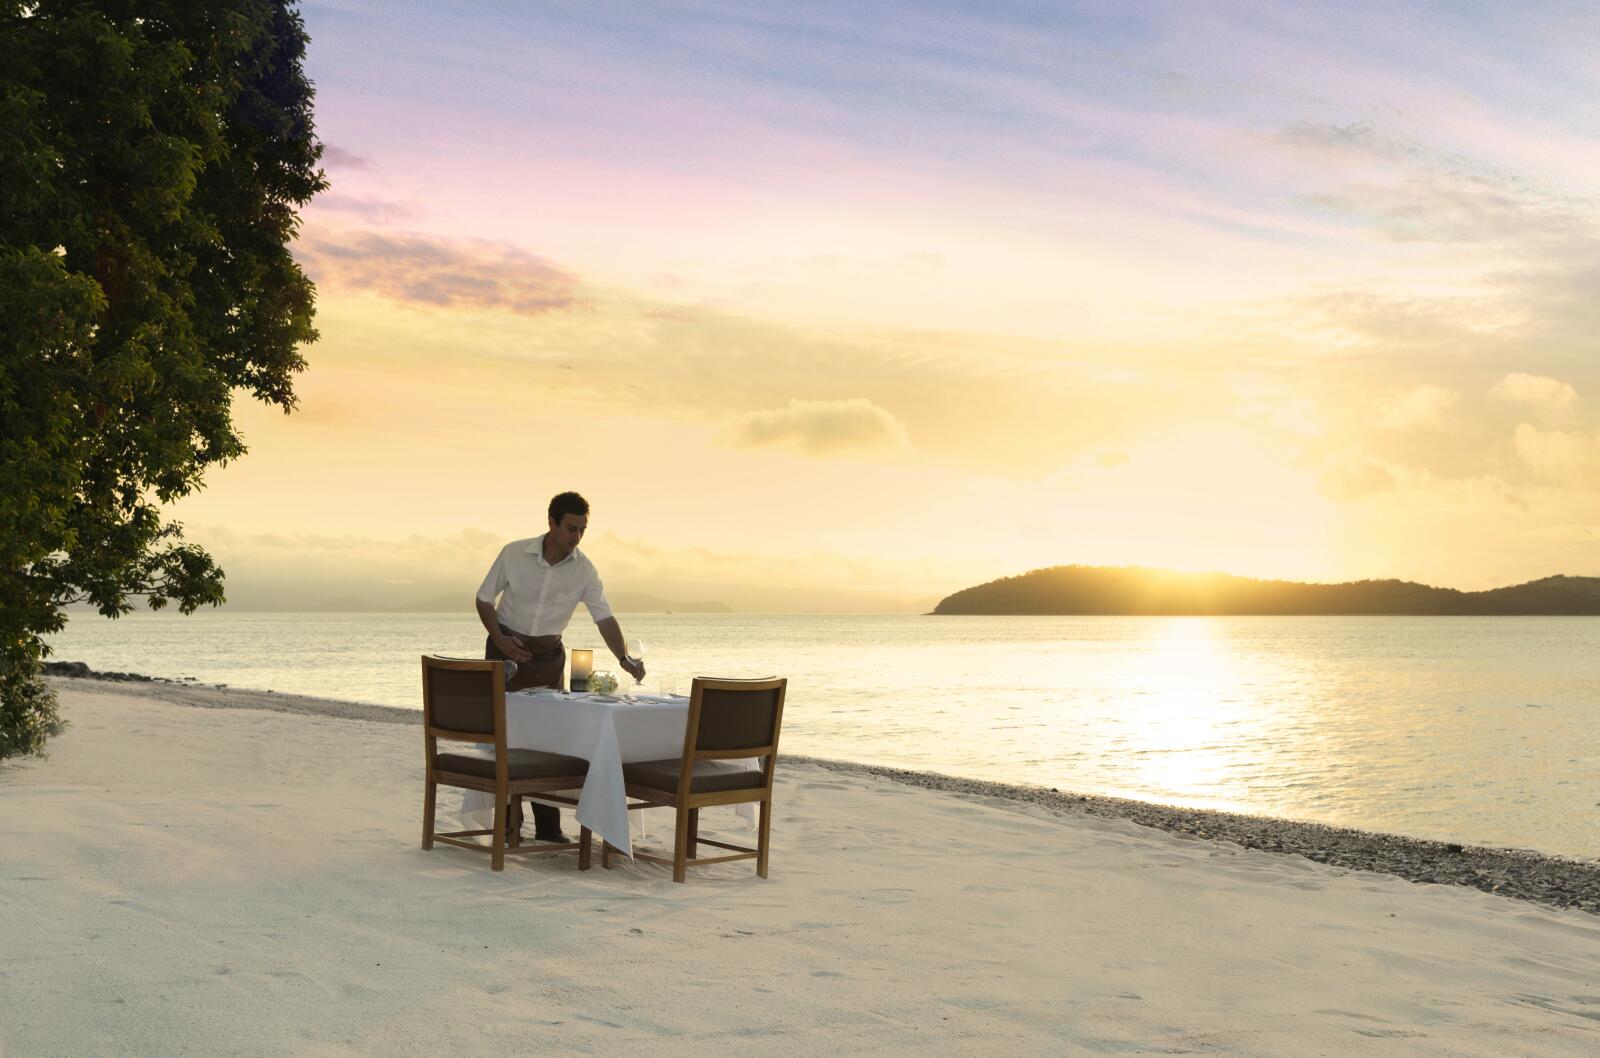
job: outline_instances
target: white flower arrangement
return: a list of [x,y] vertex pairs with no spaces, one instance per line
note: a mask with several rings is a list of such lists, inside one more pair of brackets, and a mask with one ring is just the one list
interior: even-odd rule
[[609,671],[599,671],[593,673],[589,678],[587,686],[590,692],[605,694],[613,693],[618,687],[617,677]]

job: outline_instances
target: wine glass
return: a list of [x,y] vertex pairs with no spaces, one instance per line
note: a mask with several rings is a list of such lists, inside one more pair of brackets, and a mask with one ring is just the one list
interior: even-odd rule
[[[641,638],[633,638],[625,641],[625,653],[630,659],[642,663],[646,648],[645,641]],[[638,693],[643,686],[640,680],[631,673],[628,673],[631,689],[634,693]]]

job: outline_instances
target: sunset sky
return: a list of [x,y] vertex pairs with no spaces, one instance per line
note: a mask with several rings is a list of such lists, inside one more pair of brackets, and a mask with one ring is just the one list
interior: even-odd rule
[[1056,563],[1134,564],[1313,580],[1395,576],[1468,589],[1600,567],[1600,8],[1581,3],[878,3],[385,3],[305,4],[329,191],[307,210],[297,253],[319,285],[319,330],[293,416],[240,403],[250,453],[174,512],[224,563],[241,604],[257,586],[357,589],[364,580],[428,595],[472,590],[503,540],[540,533],[549,494],[576,487],[595,504],[587,546],[613,591],[726,601],[749,610],[909,610],[986,579]]

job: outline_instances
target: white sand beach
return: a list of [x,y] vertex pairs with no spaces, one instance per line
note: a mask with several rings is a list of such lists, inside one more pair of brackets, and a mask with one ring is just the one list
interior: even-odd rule
[[407,724],[253,708],[290,702],[242,692],[58,682],[69,729],[50,743],[50,758],[0,764],[0,1057],[234,1055],[310,1058],[443,1054],[1040,1055],[1106,1054],[1591,1056],[1600,1052],[1600,916],[1546,908],[1464,888],[1425,885],[1008,801],[924,790],[799,762],[780,766],[771,880],[759,881],[748,863],[708,867],[675,886],[667,868],[638,863],[580,873],[572,854],[523,858],[492,874],[485,857],[445,847],[419,850],[422,738]]

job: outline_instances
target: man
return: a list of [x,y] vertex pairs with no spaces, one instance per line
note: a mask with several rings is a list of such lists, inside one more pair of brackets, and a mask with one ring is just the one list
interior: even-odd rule
[[[566,655],[561,638],[580,600],[585,605],[606,644],[622,668],[639,681],[646,675],[643,662],[627,656],[623,634],[608,604],[596,567],[577,547],[587,528],[589,505],[577,492],[562,492],[551,499],[548,509],[548,532],[535,538],[513,541],[502,548],[476,594],[476,609],[488,634],[485,647],[486,659],[516,661],[518,669],[506,689],[517,690],[535,686],[561,687]],[[556,807],[534,803],[535,840],[567,842],[560,830],[560,813]]]

